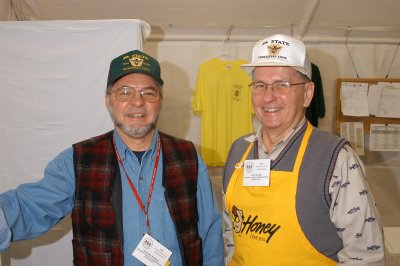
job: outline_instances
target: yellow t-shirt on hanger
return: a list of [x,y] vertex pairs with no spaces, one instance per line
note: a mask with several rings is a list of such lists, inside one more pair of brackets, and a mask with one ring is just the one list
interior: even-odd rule
[[218,58],[214,58],[199,65],[198,74],[194,95],[192,101],[192,107],[194,114],[201,115],[201,154],[203,159],[208,166],[224,166],[230,147],[234,140],[247,133],[253,132],[253,120],[252,122],[253,108],[251,102],[251,91],[248,86],[251,82],[251,77],[239,66],[248,62],[244,60],[225,61]]

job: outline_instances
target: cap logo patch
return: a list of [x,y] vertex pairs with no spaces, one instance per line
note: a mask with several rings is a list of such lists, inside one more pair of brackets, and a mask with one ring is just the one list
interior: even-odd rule
[[129,59],[129,61],[133,67],[141,67],[143,63],[143,58],[140,57],[135,55],[132,55],[132,58]]
[[267,46],[269,55],[271,55],[275,56],[279,54],[283,46],[282,44],[268,44]]

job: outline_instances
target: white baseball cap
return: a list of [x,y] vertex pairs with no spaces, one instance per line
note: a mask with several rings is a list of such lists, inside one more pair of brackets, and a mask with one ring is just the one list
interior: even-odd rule
[[311,65],[308,59],[304,43],[297,39],[284,35],[276,34],[259,41],[253,47],[251,63],[242,65],[240,66],[250,74],[253,71],[254,67],[261,66],[287,66],[292,67],[305,75],[311,79]]

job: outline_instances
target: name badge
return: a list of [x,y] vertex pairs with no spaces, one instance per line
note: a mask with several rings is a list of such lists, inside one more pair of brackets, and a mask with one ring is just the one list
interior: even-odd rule
[[271,160],[269,159],[258,159],[254,160],[245,160],[244,165],[244,171],[243,186],[269,186],[270,182],[270,164]]
[[133,250],[132,256],[133,256],[143,263],[148,266],[162,266],[169,265],[169,259],[172,254],[172,252],[148,234],[145,234],[134,251]]

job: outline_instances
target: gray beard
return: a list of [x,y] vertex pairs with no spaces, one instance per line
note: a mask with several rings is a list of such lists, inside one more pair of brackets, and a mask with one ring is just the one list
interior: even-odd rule
[[109,104],[107,107],[109,114],[113,122],[115,127],[119,128],[122,132],[133,138],[141,138],[145,136],[154,130],[156,126],[158,118],[158,115],[156,121],[150,123],[141,128],[134,128],[122,123],[123,122],[118,121],[114,114],[112,107]]
[[154,129],[155,129],[156,123],[150,123],[145,126],[141,128],[134,128],[127,126],[127,125],[116,122],[114,122],[115,126],[119,128],[123,132],[129,136],[133,138],[141,138],[145,136],[149,133]]

